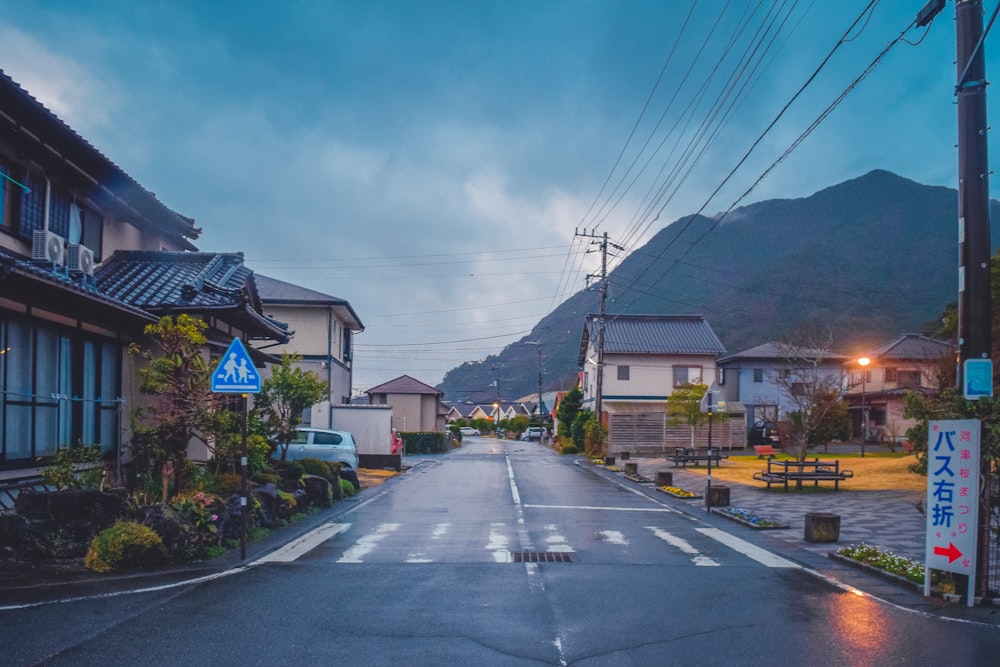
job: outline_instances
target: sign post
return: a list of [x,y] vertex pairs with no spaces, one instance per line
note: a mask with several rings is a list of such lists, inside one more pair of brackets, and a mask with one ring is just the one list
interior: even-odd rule
[[246,560],[247,537],[249,528],[248,479],[247,425],[248,417],[248,394],[261,392],[261,378],[240,338],[234,338],[212,374],[211,391],[215,393],[240,393],[242,402],[241,487],[240,505],[241,509],[241,559]]
[[977,420],[935,420],[928,423],[928,484],[926,508],[925,571],[924,595],[929,597],[931,590],[931,569],[968,576],[967,606],[974,606],[978,524],[981,421]]
[[700,411],[708,414],[708,448],[706,494],[706,512],[710,514],[712,498],[711,495],[712,471],[712,433],[713,409],[724,408],[726,402],[717,400],[721,390],[717,383],[713,382],[701,399],[699,407]]

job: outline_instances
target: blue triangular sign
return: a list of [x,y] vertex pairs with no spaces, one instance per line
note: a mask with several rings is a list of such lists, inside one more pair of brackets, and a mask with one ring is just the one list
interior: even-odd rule
[[259,374],[240,338],[234,338],[212,375],[211,391],[217,393],[259,393],[261,389],[261,382]]

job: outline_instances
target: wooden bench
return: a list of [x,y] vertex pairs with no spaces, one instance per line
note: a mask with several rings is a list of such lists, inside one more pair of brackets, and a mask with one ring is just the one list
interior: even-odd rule
[[853,477],[853,471],[840,469],[839,460],[831,461],[821,461],[817,459],[810,461],[780,461],[769,459],[767,469],[754,474],[754,479],[765,482],[768,488],[773,484],[782,484],[787,494],[789,482],[796,482],[796,488],[801,489],[803,482],[811,480],[817,488],[820,481],[834,481],[835,490],[839,490],[839,482]]
[[703,461],[707,463],[714,462],[718,465],[723,458],[727,458],[727,455],[722,453],[721,450],[713,448],[701,450],[694,448],[679,447],[675,449],[674,455],[666,457],[673,462],[675,467],[686,467],[687,462],[697,464]]
[[765,455],[769,458],[772,458],[778,453],[772,445],[755,445],[754,448],[755,453],[758,455],[758,459],[763,459]]

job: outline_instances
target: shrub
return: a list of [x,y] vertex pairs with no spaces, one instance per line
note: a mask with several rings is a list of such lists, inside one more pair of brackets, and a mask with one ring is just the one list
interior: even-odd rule
[[332,479],[332,471],[331,464],[325,461],[315,458],[307,458],[297,461],[301,465],[305,474],[320,476],[328,480]]
[[225,510],[225,505],[221,499],[209,493],[201,491],[195,493],[179,495],[170,503],[172,507],[185,517],[190,520],[198,532],[201,543],[205,546],[218,543],[219,537],[218,521]]
[[85,567],[98,572],[105,572],[159,564],[165,559],[165,553],[161,539],[153,530],[138,523],[121,521],[99,533],[93,540],[85,558]]
[[42,470],[41,474],[45,482],[59,490],[70,489],[96,488],[101,480],[103,468],[98,464],[101,460],[100,445],[94,445],[60,449],[56,454],[51,464]]
[[[414,454],[419,454],[426,453],[430,454],[447,452],[447,444],[444,432],[406,432],[401,434],[404,441],[404,448],[407,453]],[[492,431],[492,426],[488,428]]]
[[561,454],[575,454],[579,453],[579,450],[574,443],[568,443],[561,446],[560,450]]
[[279,484],[281,478],[277,473],[269,471],[265,471],[263,472],[257,473],[252,476],[252,481],[261,486],[264,486],[268,484],[272,484],[276,486]]
[[242,480],[241,475],[236,473],[218,473],[213,476],[205,480],[206,489],[214,494],[222,497],[226,497],[235,493],[237,494],[241,491]]
[[339,478],[339,484],[341,493],[341,497],[350,497],[356,494],[357,490],[352,482],[344,478]]

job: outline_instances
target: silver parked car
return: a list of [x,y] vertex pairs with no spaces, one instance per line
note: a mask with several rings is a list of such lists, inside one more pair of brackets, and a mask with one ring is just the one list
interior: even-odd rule
[[308,427],[297,428],[296,433],[288,447],[286,460],[297,460],[307,458],[314,458],[329,462],[338,462],[353,470],[357,470],[359,461],[356,444],[352,434],[345,431],[337,431]]

